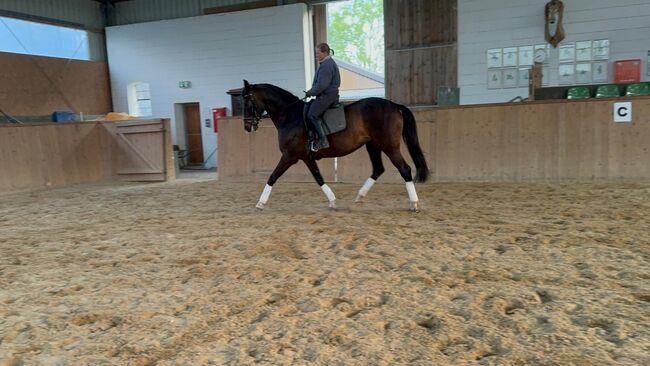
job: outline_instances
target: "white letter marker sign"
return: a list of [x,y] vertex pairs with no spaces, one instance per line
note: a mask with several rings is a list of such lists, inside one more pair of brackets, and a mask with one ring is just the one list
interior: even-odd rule
[[614,118],[614,122],[631,122],[632,118],[632,102],[619,102],[614,104],[613,113]]

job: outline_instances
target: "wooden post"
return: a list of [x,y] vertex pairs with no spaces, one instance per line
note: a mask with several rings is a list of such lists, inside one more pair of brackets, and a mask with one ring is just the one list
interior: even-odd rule
[[535,101],[535,90],[541,88],[543,74],[542,76],[542,63],[535,63],[533,67],[529,71],[529,94],[528,101]]
[[327,42],[327,4],[322,4],[320,5],[312,5],[313,12],[314,44],[313,43],[314,48],[320,43]]
[[[312,5],[313,15],[313,48],[308,51],[312,58],[315,59],[314,51],[317,45],[321,43],[327,43],[327,4],[322,4],[318,5]],[[315,70],[317,70],[319,66],[318,61],[315,61]]]

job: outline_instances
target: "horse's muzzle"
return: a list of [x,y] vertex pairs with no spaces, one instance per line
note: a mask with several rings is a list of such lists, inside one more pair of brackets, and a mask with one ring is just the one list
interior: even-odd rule
[[259,120],[258,120],[255,118],[244,118],[244,127],[247,132],[250,132],[255,131],[258,129],[259,125]]

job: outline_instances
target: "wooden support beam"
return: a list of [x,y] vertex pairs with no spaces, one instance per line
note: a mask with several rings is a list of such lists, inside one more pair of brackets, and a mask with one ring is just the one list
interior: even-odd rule
[[206,8],[203,11],[204,15],[224,13],[254,9],[277,6],[279,2],[276,0],[262,0],[249,3],[238,4],[227,6],[225,6]]

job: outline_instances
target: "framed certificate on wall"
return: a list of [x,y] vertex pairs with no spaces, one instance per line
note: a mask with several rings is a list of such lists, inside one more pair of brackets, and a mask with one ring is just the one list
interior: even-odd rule
[[591,61],[592,57],[592,41],[578,41],[580,42],[576,42],[576,61]]
[[575,66],[574,64],[561,64],[559,67],[559,83],[562,85],[567,85],[574,84]]
[[606,61],[601,61],[597,62],[593,62],[592,65],[592,78],[593,82],[598,83],[607,82],[608,80],[608,62]]
[[521,46],[519,47],[518,48],[518,64],[521,66],[529,66],[533,64],[533,46]]
[[489,49],[487,52],[487,62],[488,68],[497,68],[502,67],[502,50],[501,48],[497,48],[495,49]]
[[594,60],[609,60],[609,50],[610,46],[609,41],[610,40],[605,39],[601,40],[594,40],[592,44],[592,56]]
[[503,70],[502,78],[503,88],[513,88],[517,87],[518,83],[518,69],[516,68],[508,68]]
[[517,66],[518,60],[517,61],[518,55],[518,48],[516,47],[510,47],[508,48],[503,48],[503,66],[506,67],[512,67]]
[[577,63],[575,66],[575,77],[576,83],[581,84],[588,84],[592,82],[592,67],[591,63]]
[[575,44],[572,42],[568,42],[570,43],[565,43],[560,45],[559,52],[559,60],[561,63],[568,62],[574,62],[575,60]]
[[502,88],[502,70],[488,70],[488,78],[487,85],[488,89],[497,89]]

